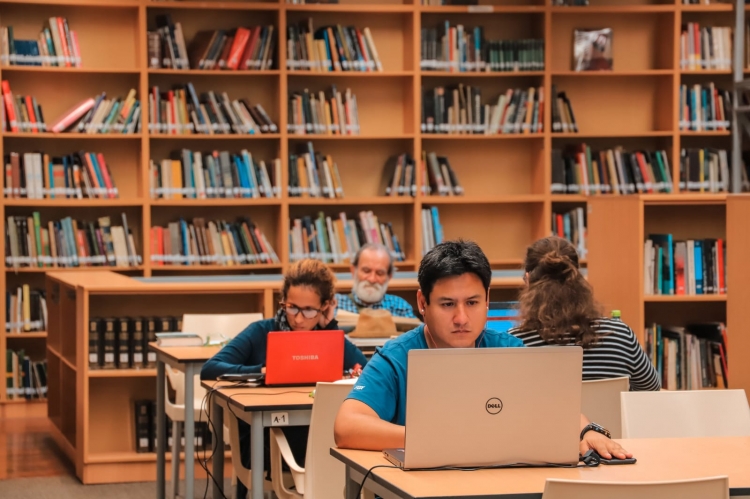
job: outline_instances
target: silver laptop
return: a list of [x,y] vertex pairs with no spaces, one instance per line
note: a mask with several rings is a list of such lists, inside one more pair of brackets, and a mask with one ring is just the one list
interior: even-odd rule
[[551,464],[573,464],[578,463],[581,405],[582,353],[581,347],[546,347],[542,348],[500,348],[411,350],[408,355],[405,437],[405,449],[384,449],[384,456],[395,465],[405,469],[507,465],[520,463],[538,465]]

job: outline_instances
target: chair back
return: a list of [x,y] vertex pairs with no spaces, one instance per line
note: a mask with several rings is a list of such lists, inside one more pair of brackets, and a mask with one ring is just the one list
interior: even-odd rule
[[622,426],[622,438],[669,438],[694,437],[750,436],[750,407],[744,390],[721,390],[666,391],[652,392],[621,392]]
[[621,404],[620,393],[629,391],[629,377],[619,377],[616,378],[586,381],[582,382],[581,412],[591,421],[600,424],[609,430],[613,438],[621,438]]
[[[197,334],[204,339],[210,335],[218,338],[221,333],[227,338],[234,338],[251,323],[263,319],[262,313],[242,313],[240,314],[184,314],[182,322],[182,332],[189,332]],[[184,406],[184,373],[167,366],[165,370],[169,384],[175,391],[175,406]],[[206,392],[200,385],[200,376],[196,373],[194,384],[195,399],[202,399]]]
[[680,481],[648,482],[595,482],[570,480],[548,479],[546,483],[542,499],[631,499],[635,497],[639,499],[729,499],[728,476],[722,476],[712,477]]
[[343,498],[345,483],[345,465],[330,455],[330,448],[335,447],[334,434],[334,422],[339,409],[351,390],[351,385],[338,383],[318,383],[315,392],[315,397],[311,417],[305,462],[305,474],[304,497],[308,499],[316,499]]

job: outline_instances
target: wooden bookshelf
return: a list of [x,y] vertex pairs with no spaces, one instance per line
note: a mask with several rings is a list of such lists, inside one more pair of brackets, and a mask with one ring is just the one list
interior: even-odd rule
[[[0,66],[0,78],[8,80],[15,94],[36,96],[48,123],[81,99],[106,91],[108,96],[124,95],[134,87],[142,104],[151,87],[193,82],[197,91],[212,89],[261,103],[279,127],[279,133],[250,136],[170,136],[149,134],[117,135],[2,133],[0,153],[38,151],[59,155],[79,150],[103,152],[121,195],[119,200],[0,200],[0,230],[10,216],[40,211],[44,220],[69,215],[89,219],[104,213],[114,216],[126,212],[143,265],[113,270],[132,276],[251,273],[274,274],[289,266],[288,224],[294,216],[372,209],[382,221],[392,222],[407,259],[396,266],[403,271],[416,270],[423,252],[421,208],[438,205],[445,236],[474,239],[484,247],[495,269],[518,268],[528,243],[550,233],[552,212],[587,205],[589,196],[550,194],[552,149],[583,142],[597,148],[666,149],[677,189],[680,150],[684,147],[731,147],[730,132],[680,132],[678,117],[679,84],[714,81],[729,89],[732,75],[725,71],[681,71],[679,65],[680,24],[691,21],[733,26],[731,5],[683,5],[677,1],[641,0],[591,0],[588,7],[558,7],[545,0],[481,0],[479,6],[422,6],[418,0],[343,0],[338,4],[289,5],[280,1],[0,0],[1,23],[14,26],[16,39],[34,39],[48,16],[64,16],[78,33],[84,66],[80,68]],[[179,149],[249,151],[261,159],[281,158],[283,187],[287,184],[287,157],[308,141],[338,162],[346,197],[342,200],[291,199],[284,188],[279,199],[160,200],[149,197],[148,161],[160,161]],[[544,86],[544,132],[536,135],[455,136],[420,134],[421,88],[462,82],[481,87],[485,98],[492,98],[511,87]],[[273,23],[280,37],[273,69],[261,71],[177,70],[148,68],[147,35],[158,15],[168,13],[182,25],[187,44],[199,30]],[[158,265],[151,261],[150,226],[167,224],[181,216],[232,219],[247,215],[263,230],[282,261],[278,264],[194,267]],[[420,71],[420,30],[448,21],[471,27],[481,25],[488,39],[544,38],[546,68],[541,71],[459,73]],[[318,26],[338,23],[370,28],[384,68],[382,73],[318,73],[286,69],[286,28],[310,18]],[[340,89],[350,87],[358,97],[361,136],[301,136],[287,132],[288,92],[298,89],[327,90],[333,83]],[[418,188],[416,197],[388,198],[383,195],[385,163],[393,154],[408,153],[417,160],[424,149],[448,156],[465,190],[464,198],[425,197]],[[614,72],[572,72],[573,29],[603,26],[614,28]],[[552,133],[549,106],[552,84],[571,98],[581,133]],[[653,202],[678,205],[690,211],[706,203],[726,206],[728,195],[673,194],[653,196]],[[47,269],[5,268],[2,291],[27,283],[40,289]],[[592,242],[589,254],[596,270],[591,278],[601,279],[602,266],[621,261],[612,255],[616,244]],[[623,287],[621,309],[643,310],[646,302],[640,294],[627,294]],[[635,196],[616,200],[630,216],[643,219]],[[3,332],[0,336],[0,369],[5,370],[5,354],[9,339]],[[616,253],[629,263],[633,255],[617,247]],[[653,301],[648,306],[668,307],[676,304]],[[697,308],[719,305],[699,302]],[[43,337],[28,342],[45,343]],[[345,270],[344,263],[331,268]],[[8,400],[3,390],[0,403]]]

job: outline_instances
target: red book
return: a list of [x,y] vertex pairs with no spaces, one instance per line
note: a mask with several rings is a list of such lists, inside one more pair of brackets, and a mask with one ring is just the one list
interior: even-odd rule
[[107,197],[112,199],[117,198],[117,196],[114,191],[114,185],[111,178],[109,170],[102,153],[97,153],[96,158],[101,171],[102,176],[107,190]]
[[9,126],[11,132],[18,132],[17,118],[15,112],[14,100],[12,94],[8,80],[3,80],[1,85],[4,103],[8,122]]
[[88,98],[69,109],[50,126],[50,130],[55,133],[60,133],[67,129],[71,126],[87,113],[94,105],[96,101],[92,98]]
[[245,28],[241,27],[237,28],[233,43],[226,64],[227,68],[236,70],[239,66],[246,45],[250,37],[251,32]]

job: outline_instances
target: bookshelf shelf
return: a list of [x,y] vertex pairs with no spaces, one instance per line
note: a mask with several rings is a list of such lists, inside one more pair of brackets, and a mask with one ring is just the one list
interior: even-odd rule
[[538,203],[543,203],[545,199],[544,195],[529,194],[531,195],[488,196],[479,197],[475,196],[424,196],[420,199],[423,205],[434,205],[463,204],[469,205],[476,204],[515,204]]
[[144,204],[142,200],[125,198],[123,199],[6,199],[2,201],[4,205],[10,207],[48,207],[50,208],[57,207],[140,207]]
[[142,134],[95,134],[73,133],[24,133],[18,132],[14,133],[6,132],[2,134],[2,138],[17,139],[54,140],[72,140],[76,141],[83,140],[114,140],[139,141],[143,138]]
[[714,69],[707,69],[705,70],[680,70],[680,75],[732,75],[732,70]]
[[278,140],[282,138],[281,134],[195,134],[169,135],[163,134],[150,134],[148,139],[156,141],[196,141],[207,140],[236,141]]
[[132,75],[140,74],[140,70],[136,68],[131,69],[115,68],[91,68],[85,67],[75,68],[47,66],[33,66],[12,65],[0,67],[0,72],[5,73],[51,73],[80,74],[84,75],[97,74]]
[[661,303],[659,302],[674,303],[709,302],[727,302],[727,294],[720,295],[722,294],[714,295],[708,294],[706,295],[656,295],[652,296],[648,295],[644,296],[644,302]]
[[324,135],[322,134],[318,135],[314,134],[306,135],[293,135],[291,134],[286,137],[290,141],[316,141],[320,140],[339,141],[364,141],[387,140],[410,139],[414,139],[414,134],[410,134],[374,135]]
[[323,198],[288,198],[289,205],[302,206],[356,206],[379,205],[411,205],[416,201],[410,196],[379,196],[375,197],[356,197],[335,199]]
[[628,14],[632,15],[637,14],[664,13],[674,13],[675,9],[674,5],[665,4],[659,5],[600,5],[578,6],[552,6],[551,10],[553,14],[577,15],[596,14]]
[[344,13],[412,13],[414,9],[411,5],[398,5],[358,4],[282,4],[282,9],[291,12],[321,12]]
[[554,202],[564,203],[575,202],[579,203],[581,202],[585,202],[590,199],[590,196],[575,194],[551,194],[551,201]]
[[506,71],[476,72],[472,71],[462,72],[438,71],[421,71],[419,75],[423,78],[491,78],[514,77],[541,77],[545,75],[545,71]]
[[138,272],[143,270],[144,266],[124,267],[97,267],[93,266],[89,267],[24,267],[14,268],[6,265],[4,269],[6,273],[28,273],[32,274],[37,273],[44,273],[52,271],[56,272],[67,271],[83,272],[90,271],[96,271],[109,270],[117,272]]
[[720,193],[686,194],[679,193],[675,194],[645,194],[641,196],[646,205],[690,205],[711,204],[722,205],[726,203],[727,198],[727,194]]
[[543,139],[545,135],[542,133],[494,134],[490,135],[472,134],[428,134],[427,133],[419,135],[423,141],[438,140],[484,140],[488,141],[497,140],[514,140]]
[[679,131],[680,135],[684,137],[710,137],[714,136],[717,137],[728,136],[732,135],[730,131]]
[[56,0],[4,0],[3,3],[14,4],[25,4],[36,5],[74,7],[118,8],[136,8],[139,6],[139,2],[135,1],[119,0],[108,0],[104,1],[98,0],[66,0],[62,1]]
[[442,6],[430,6],[420,5],[419,11],[423,13],[440,13],[485,14],[536,14],[545,12],[545,6],[504,5],[483,5],[463,6],[459,5],[453,6],[448,5]]
[[12,333],[6,332],[5,335],[7,339],[19,340],[22,339],[40,339],[47,338],[47,332],[39,332],[17,333]]
[[594,138],[628,138],[633,137],[637,138],[660,137],[671,137],[675,133],[671,131],[663,131],[657,130],[655,131],[644,131],[640,132],[634,131],[612,132],[597,132],[567,133],[552,133],[551,135],[553,139],[560,138],[579,138],[583,139]]
[[192,77],[196,76],[200,77],[235,76],[280,76],[281,70],[211,70],[189,69],[157,69],[153,68],[148,70],[148,75],[163,75]]
[[196,207],[200,206],[211,207],[221,207],[226,206],[230,207],[234,206],[238,207],[245,206],[280,206],[283,201],[279,198],[221,198],[219,199],[151,199],[150,202],[151,209],[171,207]]
[[680,4],[678,9],[684,12],[729,12],[733,11],[733,4],[715,3],[716,4],[701,5],[703,4],[690,5]]
[[102,370],[90,369],[88,373],[89,378],[123,378],[146,377],[156,377],[156,369],[100,369]]
[[592,71],[556,71],[552,72],[552,77],[628,77],[651,76],[669,76],[674,74],[674,70],[670,69],[647,69],[643,70],[634,70]]
[[279,264],[255,264],[233,265],[155,265],[152,263],[151,268],[152,272],[160,271],[183,272],[187,273],[192,272],[225,271],[238,271],[271,270],[280,271],[283,265]]
[[155,9],[214,10],[256,10],[275,11],[279,9],[280,4],[275,2],[249,2],[245,1],[229,2],[197,1],[149,1],[145,2],[148,8]]
[[415,71],[332,71],[328,72],[316,71],[304,71],[296,70],[292,71],[288,70],[285,75],[289,78],[326,78],[331,77],[335,78],[344,77],[369,78],[399,78],[414,77]]

